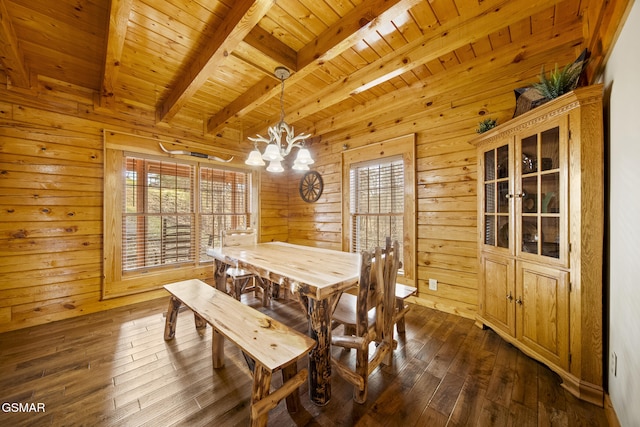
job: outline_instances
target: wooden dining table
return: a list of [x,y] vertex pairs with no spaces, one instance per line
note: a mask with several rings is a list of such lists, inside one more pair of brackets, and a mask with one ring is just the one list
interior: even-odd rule
[[316,340],[317,344],[309,354],[309,396],[316,405],[324,405],[329,402],[331,395],[331,363],[330,359],[331,329],[331,317],[343,290],[358,284],[361,258],[359,254],[280,242],[270,242],[247,246],[235,246],[219,248],[209,248],[206,253],[214,258],[216,263],[215,273],[216,287],[221,290],[226,291],[225,276],[226,267],[230,265],[247,270],[261,278],[288,288],[299,300],[307,312],[310,337]]

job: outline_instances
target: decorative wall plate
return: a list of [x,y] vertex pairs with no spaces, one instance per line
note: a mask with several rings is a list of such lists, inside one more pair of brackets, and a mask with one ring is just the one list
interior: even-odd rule
[[321,195],[323,191],[323,181],[321,175],[316,171],[309,171],[302,177],[300,183],[299,188],[299,192],[302,199],[306,202],[312,203],[317,201]]

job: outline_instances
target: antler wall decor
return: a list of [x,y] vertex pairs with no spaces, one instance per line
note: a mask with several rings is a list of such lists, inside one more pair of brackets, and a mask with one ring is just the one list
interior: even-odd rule
[[160,142],[159,144],[160,148],[166,153],[176,155],[187,155],[200,158],[204,158],[220,162],[225,162],[225,163],[229,162],[233,160],[234,156],[232,156],[227,160],[223,159],[219,157],[206,154],[202,153],[194,152],[183,150],[167,150]]

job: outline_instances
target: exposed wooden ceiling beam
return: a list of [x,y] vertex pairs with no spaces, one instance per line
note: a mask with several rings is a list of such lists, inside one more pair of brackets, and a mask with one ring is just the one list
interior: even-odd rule
[[[216,114],[208,119],[206,125],[206,132],[210,133],[221,130],[223,126],[227,125],[231,117],[240,118],[270,99],[273,89],[280,86],[280,81],[272,75],[277,66],[285,66],[294,73],[297,68],[297,52],[260,27],[256,26],[247,36],[244,41],[245,46],[240,47],[243,53],[233,52],[237,57],[261,70],[267,75],[243,94],[237,98]],[[273,65],[267,68],[265,64]]]
[[[373,0],[362,3],[325,31],[321,35],[301,49],[297,56],[297,67],[289,69],[294,72],[287,81],[287,85],[293,85],[318,69],[326,61],[337,56],[366,37],[366,35],[377,30],[379,26],[385,24],[394,18],[405,12],[423,0]],[[208,120],[207,132],[215,132],[233,117],[238,117],[249,112],[258,105],[252,95],[244,96],[244,95]],[[267,92],[261,93],[260,97],[261,103],[279,94],[280,89],[278,85]]]
[[280,86],[280,81],[274,77],[265,77],[242,95],[227,106],[217,114],[209,118],[207,122],[207,132],[211,132],[222,127],[228,118],[234,116],[241,117],[245,111],[253,109],[267,101],[271,96],[271,91],[275,88]]
[[[275,61],[279,65],[287,67],[292,72],[296,72],[298,68],[297,52],[257,25],[247,36],[243,41],[253,48],[260,54],[267,57],[272,61]],[[272,75],[274,69],[263,70]],[[266,62],[258,60],[253,63]]]
[[[470,15],[463,15],[449,21],[423,37],[418,39],[364,67],[344,79],[327,86],[312,99],[306,100],[291,108],[285,119],[294,122],[323,110],[344,100],[364,87],[370,88],[373,81],[378,85],[400,74],[411,70],[418,66],[439,58],[439,57],[487,36],[496,30],[516,23],[534,14],[556,5],[556,0],[542,0],[528,3],[528,7],[508,0],[485,0],[482,4],[483,12]],[[246,132],[259,131],[273,121],[272,117]]]
[[367,37],[368,34],[376,32],[381,25],[385,25],[390,21],[413,7],[423,0],[372,0],[363,2],[357,7],[352,10],[335,24],[326,30],[310,43],[309,43],[298,52],[298,68],[301,69],[315,62],[319,65],[337,56]]
[[211,40],[204,49],[189,65],[183,74],[174,84],[171,91],[165,99],[158,107],[156,112],[158,121],[166,121],[171,119],[188,101],[224,61],[224,60],[257,24],[272,6],[276,0],[235,0],[231,9],[223,24],[216,31]]
[[133,0],[111,0],[107,35],[105,59],[103,67],[101,95],[100,93],[100,106],[105,107],[113,107],[114,89],[120,67],[122,52],[125,41],[129,17]]
[[29,73],[25,64],[19,47],[17,38],[7,10],[5,0],[0,0],[0,57],[6,72],[13,85],[24,88],[29,88]]

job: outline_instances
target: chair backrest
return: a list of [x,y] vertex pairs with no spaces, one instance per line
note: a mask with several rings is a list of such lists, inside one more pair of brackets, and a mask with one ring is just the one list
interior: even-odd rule
[[369,331],[370,326],[368,313],[370,309],[376,307],[376,318],[375,322],[376,340],[382,340],[385,335],[392,334],[393,324],[393,316],[395,308],[395,286],[399,264],[399,245],[397,241],[391,244],[391,238],[386,238],[386,248],[376,247],[374,254],[367,252],[362,252],[362,259],[356,311],[356,336],[362,336]]
[[257,244],[257,234],[255,229],[245,229],[241,230],[224,230],[222,236],[222,247],[236,246],[240,246],[253,245]]
[[380,262],[376,263],[375,276],[376,283],[374,300],[376,301],[376,335],[378,340],[392,339],[393,334],[395,306],[395,290],[397,275],[400,266],[399,253],[399,245],[398,241],[391,242],[391,238],[387,236],[385,249],[380,251]]
[[370,304],[369,305],[370,298],[369,294],[371,290],[372,266],[372,253],[363,250],[361,254],[360,275],[358,286],[358,290],[356,308],[356,336],[360,337],[364,336],[368,333],[369,327],[368,313]]

